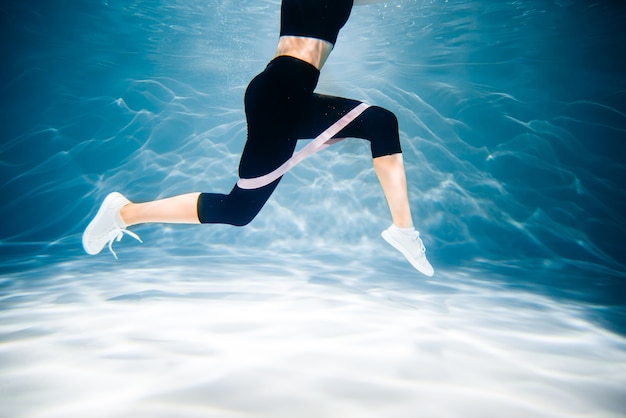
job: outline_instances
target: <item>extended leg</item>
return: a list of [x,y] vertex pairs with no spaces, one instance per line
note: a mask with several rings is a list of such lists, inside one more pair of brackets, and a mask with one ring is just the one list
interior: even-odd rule
[[183,223],[188,224],[211,223],[220,223],[241,226],[247,225],[258,214],[280,181],[276,180],[270,184],[261,188],[252,190],[243,190],[236,186],[228,195],[212,193],[191,193],[143,203],[129,203],[123,206],[120,211],[120,217],[125,226],[130,226],[142,223]]
[[139,237],[134,233],[127,230],[128,226],[149,222],[168,223],[187,223],[191,224],[208,223],[225,223],[233,225],[242,226],[250,222],[258,213],[272,193],[279,181],[277,180],[271,184],[257,190],[243,190],[235,186],[229,195],[210,193],[190,193],[159,200],[142,203],[132,203],[124,196],[116,192],[109,194],[102,204],[97,213],[84,232],[82,240],[85,251],[89,254],[97,254],[108,244],[112,253],[117,257],[112,247],[113,241],[118,241],[126,234],[131,236],[140,241]]

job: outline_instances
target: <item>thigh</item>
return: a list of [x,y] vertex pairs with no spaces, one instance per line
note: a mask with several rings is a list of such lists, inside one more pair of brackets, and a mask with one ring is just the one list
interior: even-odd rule
[[[271,103],[275,98],[268,100],[269,106],[254,108],[247,106],[248,111],[248,138],[240,161],[239,174],[241,178],[255,178],[269,173],[279,167],[290,158],[295,150],[298,139],[312,139],[328,128],[361,102],[354,100],[317,94],[312,94],[307,97],[302,97],[297,100],[290,100],[287,107],[284,103]],[[351,124],[338,133],[337,137],[350,136],[364,138],[359,131]]]
[[239,177],[244,178],[255,178],[271,172],[291,157],[295,149],[297,140],[290,132],[296,116],[289,115],[283,103],[273,103],[269,99],[263,107],[254,108],[250,106],[246,107],[247,112],[248,130],[247,139],[241,157],[239,168]]
[[266,132],[262,135],[257,136],[253,133],[249,132],[248,137],[241,156],[239,167],[239,178],[254,178],[262,176],[273,171],[280,166],[292,156],[295,149],[297,140],[281,134],[278,132]]
[[297,137],[294,133],[304,107],[308,102],[310,95],[299,91],[295,82],[288,82],[281,79],[276,81],[276,75],[265,72],[255,78],[248,87],[245,98],[245,106],[248,131],[248,135],[241,158],[239,169],[240,178],[254,178],[270,173],[281,165],[291,157],[296,147]]
[[[361,103],[356,100],[332,96],[317,94],[313,94],[303,107],[296,124],[294,133],[298,139],[310,139],[317,136],[340,119],[346,114]],[[344,137],[348,136],[361,138],[365,138],[354,126],[358,118],[341,131],[336,137]]]
[[[334,136],[334,138],[358,138],[368,140],[371,146],[372,158],[402,152],[399,137],[398,120],[392,112],[377,106],[371,106],[362,113]],[[299,139],[308,139],[316,137],[361,103],[356,100],[324,95],[314,94],[307,103],[298,121],[296,133]]]

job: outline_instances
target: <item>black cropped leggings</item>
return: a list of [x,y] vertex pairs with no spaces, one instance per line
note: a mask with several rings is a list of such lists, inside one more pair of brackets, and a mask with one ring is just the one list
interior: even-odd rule
[[[359,101],[313,93],[319,79],[319,72],[314,66],[292,57],[280,56],[271,61],[263,72],[250,82],[245,95],[245,107],[248,129],[248,136],[239,165],[239,177],[244,178],[253,178],[268,174],[280,166],[293,155],[297,140],[314,138],[358,105]],[[279,183],[280,178],[265,186],[254,189],[243,189],[236,185],[229,194],[202,193],[198,200],[198,216],[201,223],[219,223],[243,226],[252,221],[267,201]],[[394,114],[383,108],[371,106],[333,137],[340,138],[349,137],[366,139],[370,142],[372,157],[401,153],[397,120]]]

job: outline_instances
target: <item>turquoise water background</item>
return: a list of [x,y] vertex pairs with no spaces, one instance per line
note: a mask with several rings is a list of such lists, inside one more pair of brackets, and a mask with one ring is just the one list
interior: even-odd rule
[[246,86],[274,54],[279,26],[280,1],[133,1],[57,0],[48,2],[4,1],[0,7],[2,23],[0,197],[0,417],[106,416],[429,417],[617,417],[626,414],[626,253],[622,246],[626,228],[626,29],[626,6],[621,1],[574,1],[405,0],[355,7],[322,74],[317,91],[366,101],[392,110],[399,119],[414,218],[437,273],[432,279],[421,276],[378,235],[391,221],[364,142],[349,139],[307,160],[288,174],[257,219],[249,227],[145,225],[134,228],[145,244],[127,238],[116,244],[118,262],[106,251],[92,258],[82,253],[80,235],[107,193],[120,190],[135,202],[194,191],[228,192],[236,180],[238,157],[247,136],[242,101]]

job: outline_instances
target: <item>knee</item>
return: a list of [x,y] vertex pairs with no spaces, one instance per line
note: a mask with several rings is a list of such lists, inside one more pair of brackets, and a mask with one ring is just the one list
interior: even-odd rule
[[198,200],[198,217],[201,223],[213,223],[228,224],[236,226],[243,226],[247,225],[254,219],[261,209],[263,202],[258,199],[247,198],[248,193],[242,193],[240,188],[235,190],[228,195],[209,193],[202,193]]
[[252,222],[260,212],[268,199],[269,195],[263,188],[259,189],[248,190],[240,189],[237,185],[230,195],[231,200],[228,209],[231,216],[231,224],[238,227],[246,226]]
[[232,222],[231,222],[233,226],[242,227],[243,227],[251,223],[258,213],[258,211],[246,211],[248,212],[243,212],[238,214],[238,216],[234,217],[233,216]]
[[372,156],[375,157],[393,154],[401,152],[401,148],[399,138],[399,133],[398,120],[394,113],[386,109],[376,106],[372,106],[365,111],[364,116],[369,138],[371,144]]
[[388,137],[397,134],[398,130],[398,120],[394,113],[384,108],[376,106],[370,106],[364,115],[372,131],[379,131],[382,133],[386,133]]

